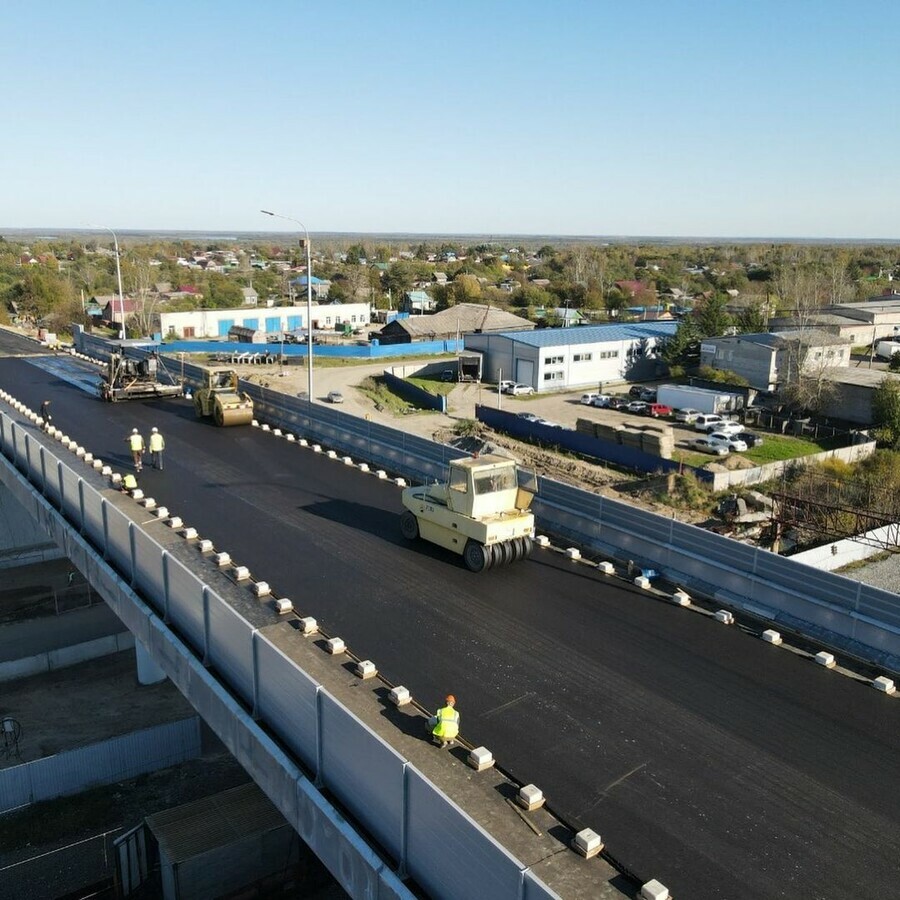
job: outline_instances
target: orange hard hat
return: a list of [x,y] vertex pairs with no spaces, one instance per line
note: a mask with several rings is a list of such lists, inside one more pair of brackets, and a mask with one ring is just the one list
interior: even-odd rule
[[446,702],[449,704],[455,704],[456,700],[455,696],[451,694],[446,696]]

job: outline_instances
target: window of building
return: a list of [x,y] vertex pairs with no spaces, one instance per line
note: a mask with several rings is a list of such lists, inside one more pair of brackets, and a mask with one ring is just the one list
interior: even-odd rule
[[332,317],[328,316],[326,318],[326,325],[331,325],[331,318]]
[[558,365],[563,364],[564,360],[564,355],[557,355],[555,356],[549,357],[544,360],[545,365]]
[[564,380],[564,371],[554,371],[544,372],[543,378],[545,382],[558,382]]
[[186,339],[195,337],[195,327],[191,326],[186,326],[183,330],[183,335]]
[[586,362],[592,360],[593,354],[591,353],[577,353],[573,355],[573,362]]
[[619,354],[619,350],[609,350],[605,351],[600,351],[600,359],[613,359],[618,358]]

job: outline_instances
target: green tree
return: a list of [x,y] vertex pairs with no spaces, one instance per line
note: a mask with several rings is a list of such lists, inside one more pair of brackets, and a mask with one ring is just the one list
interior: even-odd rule
[[900,383],[896,379],[884,378],[872,394],[872,407],[873,421],[876,427],[876,437],[879,443],[892,450],[900,450]]
[[701,336],[697,326],[692,319],[684,319],[678,325],[675,334],[665,340],[660,351],[660,356],[671,368],[693,366],[697,365],[699,361],[699,351]]
[[731,317],[726,310],[726,305],[729,299],[727,295],[721,294],[713,294],[695,304],[693,316],[700,338],[723,336],[733,323]]
[[739,312],[736,318],[736,324],[739,330],[743,334],[755,334],[767,331],[766,312],[762,301],[752,301]]
[[243,296],[240,285],[226,276],[218,273],[209,273],[207,285],[204,291],[204,307],[209,308],[218,308],[223,309],[240,307],[243,303]]
[[474,303],[479,301],[482,295],[481,284],[474,275],[462,274],[455,278],[452,286],[454,297],[456,303]]

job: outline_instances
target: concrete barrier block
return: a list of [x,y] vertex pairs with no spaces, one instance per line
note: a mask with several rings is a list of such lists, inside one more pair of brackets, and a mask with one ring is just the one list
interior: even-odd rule
[[322,446],[318,444],[314,444],[313,443],[312,448],[315,453],[322,453],[323,451]]
[[600,572],[607,575],[611,575],[615,573],[615,567],[613,563],[609,561],[602,561],[596,565]]
[[633,583],[637,586],[643,589],[649,589],[651,585],[651,582],[649,578],[643,575],[638,575],[640,576],[635,577]]
[[272,435],[278,437],[282,437],[283,433],[281,429],[276,427],[276,428],[272,429]]
[[387,479],[387,474],[384,470],[378,469],[375,474],[379,480],[383,480]]
[[254,427],[260,427],[260,424],[258,420],[254,418],[251,422],[251,426]]
[[774,645],[782,645],[782,637],[778,631],[772,629],[764,630],[761,635],[762,640]]
[[820,651],[815,655],[814,660],[817,664],[827,668],[833,668],[836,664],[834,655],[826,651]]
[[568,559],[577,561],[581,559],[581,554],[578,548],[571,547],[567,548],[565,552]]
[[332,450],[328,450],[325,455],[330,459],[334,459],[338,456],[337,455],[336,451]]
[[286,598],[275,599],[274,604],[273,603],[276,612],[280,614],[286,614],[292,612],[293,608],[292,602]]
[[214,559],[218,566],[223,567],[229,565],[231,562],[231,558],[229,552],[219,552],[215,554]]
[[90,465],[94,463],[94,458],[93,454],[89,452],[85,452],[83,455],[83,460],[86,464]]
[[466,764],[477,771],[482,771],[494,766],[495,761],[491,751],[484,747],[480,746],[470,751],[466,759]]
[[268,432],[271,430],[269,425],[267,424],[263,424],[260,426],[260,430],[264,432]]
[[133,499],[138,501],[143,499],[144,495],[142,490],[138,488],[131,490],[131,495]]
[[516,801],[519,806],[529,811],[535,810],[543,806],[545,799],[542,791],[533,784],[529,784],[520,788],[516,796]]
[[254,582],[252,586],[253,593],[258,597],[268,596],[271,592],[269,584],[264,581]]
[[301,447],[308,447],[309,445],[308,441],[304,438],[299,438],[298,442]]
[[349,456],[343,456],[342,461],[345,465],[349,466],[353,466],[353,461],[351,457]]
[[187,540],[193,540],[197,539],[198,535],[196,528],[192,527],[184,527],[181,532],[182,536]]
[[144,497],[140,504],[146,509],[151,510],[156,507],[156,502],[154,498],[150,497]]
[[304,617],[299,620],[300,630],[305,635],[312,635],[318,633],[318,627],[317,620],[313,617]]
[[364,473],[368,473],[369,471],[369,467],[367,463],[360,463],[359,466],[360,471]]
[[681,606],[689,606],[691,602],[690,597],[684,590],[678,590],[673,593],[671,598],[674,603]]
[[76,444],[75,451],[76,456],[83,459],[86,455],[86,451],[84,447]]
[[671,900],[671,896],[667,888],[655,878],[643,885],[641,889],[640,900]]
[[724,610],[717,610],[714,615],[716,620],[724,624],[730,625],[734,623],[734,616],[730,611]]
[[584,858],[591,858],[598,855],[602,850],[604,846],[600,835],[589,828],[585,828],[578,832],[574,837],[571,843],[571,848]]
[[546,548],[550,546],[550,540],[548,536],[542,535],[537,535],[534,539],[535,545],[542,548]]
[[177,516],[173,516],[168,519],[166,523],[170,528],[174,530],[180,530],[183,526],[183,522],[181,518]]
[[331,637],[326,642],[326,651],[332,655],[339,655],[344,653],[347,648],[343,639],[339,637]]
[[894,694],[896,690],[895,684],[893,680],[885,676],[879,676],[873,679],[872,686],[876,689],[890,695]]
[[407,483],[405,479],[401,477],[396,477],[394,481],[396,485],[402,487],[406,487]]
[[234,566],[232,569],[232,575],[236,581],[241,581],[249,579],[250,575],[249,570],[246,566]]
[[122,475],[118,473],[111,473],[109,478],[111,486],[118,487],[121,485],[122,479]]
[[198,550],[202,553],[211,552],[213,549],[213,542],[209,539],[201,539],[198,543]]
[[95,458],[92,462],[92,466],[94,469],[102,472],[103,469],[106,468],[101,460]]
[[355,667],[355,674],[360,678],[365,680],[377,676],[377,669],[371,660],[358,661]]
[[159,506],[153,511],[157,518],[161,519],[165,519],[169,516],[169,511],[167,507],[163,506]]
[[296,442],[296,438],[294,434],[288,432],[285,436],[287,442],[292,442],[290,443]]
[[409,704],[411,701],[411,695],[408,689],[403,686],[397,686],[392,688],[389,694],[389,699],[394,705],[399,707]]

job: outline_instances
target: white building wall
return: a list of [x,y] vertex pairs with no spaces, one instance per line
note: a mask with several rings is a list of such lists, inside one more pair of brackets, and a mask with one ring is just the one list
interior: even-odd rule
[[[257,327],[263,331],[284,331],[306,327],[307,307],[304,303],[300,305],[268,308],[258,307],[245,307],[230,309],[210,309],[179,312],[159,312],[160,330],[164,338],[173,334],[179,338],[185,337],[185,328],[194,328],[193,338],[213,338],[223,336],[221,323],[242,326],[249,321],[257,321]],[[336,325],[346,323],[356,327],[365,327],[371,322],[369,303],[319,304],[313,303],[312,308],[313,327],[319,329],[334,329]],[[267,328],[267,321],[278,318],[280,324],[275,328]]]

